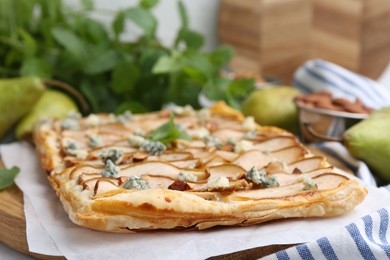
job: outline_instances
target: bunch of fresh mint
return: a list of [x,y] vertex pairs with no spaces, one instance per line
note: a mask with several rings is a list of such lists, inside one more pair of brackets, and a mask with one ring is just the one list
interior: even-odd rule
[[[82,10],[74,9],[59,0],[0,0],[0,78],[34,75],[46,79],[55,79],[63,81],[75,87],[85,96],[94,112],[121,112],[129,109],[136,113],[160,109],[163,104],[173,102],[179,105],[190,104],[195,108],[199,108],[198,97],[201,92],[211,100],[223,100],[235,107],[239,107],[239,101],[254,88],[254,79],[231,80],[221,76],[220,72],[229,62],[233,54],[229,47],[221,47],[211,52],[201,51],[204,39],[200,34],[190,29],[188,18],[185,7],[182,2],[178,0],[178,10],[181,20],[181,26],[172,47],[163,46],[156,37],[157,21],[151,11],[158,3],[158,0],[140,0],[138,6],[123,9],[111,15],[116,16],[109,29],[90,15],[92,11],[101,12],[105,10],[95,10],[93,0],[81,0]],[[143,35],[133,42],[120,41],[128,22],[142,29]]]

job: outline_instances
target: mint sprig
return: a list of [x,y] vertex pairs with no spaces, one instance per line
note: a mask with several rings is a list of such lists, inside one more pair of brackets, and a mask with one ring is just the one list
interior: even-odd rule
[[171,143],[177,139],[191,140],[191,138],[185,133],[178,128],[174,123],[174,115],[171,113],[169,121],[153,131],[152,131],[148,137],[149,140],[154,141],[158,141],[164,144],[167,144]]

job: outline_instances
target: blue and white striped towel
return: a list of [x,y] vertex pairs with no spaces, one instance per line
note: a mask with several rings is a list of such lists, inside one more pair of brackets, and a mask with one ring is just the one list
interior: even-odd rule
[[[357,221],[346,226],[339,232],[327,237],[323,237],[313,242],[303,244],[284,250],[263,258],[266,260],[276,259],[280,260],[301,259],[355,259],[390,259],[390,238],[389,217],[390,207],[385,207],[369,215],[367,215]],[[390,191],[390,185],[383,189]]]
[[[298,259],[390,259],[390,238],[389,217],[390,207],[385,207],[348,225],[338,233],[332,235],[327,237],[323,237],[313,242],[303,244],[280,251],[263,259],[277,259],[281,260]],[[336,97],[341,97],[353,100],[358,97],[365,105],[376,109],[390,105],[390,90],[374,81],[354,73],[337,65],[321,60],[312,60],[307,62],[298,69],[294,76],[294,85],[305,93],[316,91],[325,90],[329,91]],[[354,170],[359,178],[363,180],[366,184],[376,186],[376,182],[369,169],[366,164],[353,158],[342,144],[334,142],[323,142],[316,144],[320,149],[334,156]],[[381,188],[390,192],[390,185]]]
[[368,78],[355,73],[332,63],[317,59],[308,61],[300,67],[299,67],[294,76],[293,83],[295,87],[296,87],[305,93],[322,90],[326,90],[332,93],[336,97],[341,97],[353,101],[358,97],[366,106],[377,109],[390,105],[390,88],[382,85]]

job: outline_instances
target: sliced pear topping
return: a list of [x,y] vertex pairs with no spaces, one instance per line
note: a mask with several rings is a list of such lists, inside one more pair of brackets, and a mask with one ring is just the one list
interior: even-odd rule
[[[239,191],[227,197],[228,200],[241,200],[244,198],[257,200],[270,198],[275,199],[279,198],[284,200],[286,197],[295,196],[299,194],[303,196],[309,192],[314,192],[312,191],[302,191],[302,183],[297,183],[287,186],[278,187],[274,188],[260,189],[245,191]],[[347,178],[343,176],[331,173],[318,176],[314,180],[318,186],[318,190],[324,190],[333,189],[338,187],[340,183],[344,182]]]
[[224,164],[222,165],[214,166],[207,168],[207,171],[210,175],[209,179],[214,178],[225,177],[230,180],[236,180],[241,178],[245,175],[246,171],[241,167],[237,165],[229,164]]
[[278,136],[265,140],[264,140],[254,145],[253,148],[254,149],[261,151],[274,151],[291,146],[296,145],[298,142],[294,136]]
[[224,142],[228,140],[229,139],[236,141],[238,141],[242,139],[242,137],[243,133],[240,131],[229,129],[220,129],[212,133],[213,135],[214,136],[218,138],[221,142]]
[[161,177],[144,175],[143,174],[142,179],[146,181],[151,189],[168,189],[168,188],[172,183],[174,180],[170,178],[165,177]]
[[113,180],[105,178],[100,178],[96,183],[94,189],[94,196],[96,196],[101,195],[110,191],[116,190],[120,190],[120,187],[118,187],[116,182]]
[[120,172],[120,176],[127,176],[127,177],[139,175],[139,176],[143,175],[162,176],[167,177],[173,179],[178,179],[179,174],[182,170],[182,172],[190,173],[196,176],[200,180],[204,180],[209,176],[204,170],[200,170],[194,169],[193,170],[187,169],[181,169],[170,164],[165,162],[160,162],[146,161],[131,165]]
[[[207,183],[201,183],[193,185],[194,184],[189,183],[189,184],[192,188],[192,193],[193,191],[196,195],[206,198],[204,199],[214,200],[218,200],[219,195],[215,193],[214,194],[213,198],[207,198],[208,196],[212,194],[208,194],[208,192],[222,191],[227,192],[245,190],[249,189],[253,186],[246,181],[247,180],[241,179],[239,180],[235,180],[229,181],[229,185],[221,185],[220,187],[212,187]],[[205,193],[205,197],[197,192],[200,192]],[[224,180],[225,184],[226,184],[226,180]]]
[[170,161],[169,163],[179,168],[184,168],[193,169],[199,166],[200,164],[200,163],[199,159],[188,159],[190,160],[176,161]]
[[307,154],[306,150],[301,146],[299,145],[294,145],[296,146],[292,146],[275,151],[272,152],[271,155],[279,160],[282,160],[288,163],[290,163],[298,160],[304,158],[305,154]]
[[311,157],[302,159],[297,161],[290,164],[289,165],[289,172],[292,173],[292,171],[296,168],[300,170],[302,172],[306,172],[317,169],[329,166],[324,157],[320,156],[313,156]]
[[101,173],[103,169],[99,167],[100,168],[87,165],[84,166],[78,167],[77,167],[72,170],[69,175],[70,180],[71,179],[75,179],[79,178],[80,175],[86,173],[90,173],[101,174]]
[[83,185],[84,182],[88,180],[96,178],[100,178],[101,176],[101,174],[91,173],[83,173],[85,174],[81,174],[78,179],[78,183],[81,185]]
[[264,168],[266,165],[274,160],[271,156],[261,152],[257,150],[250,150],[240,155],[237,159],[233,161],[233,165],[234,164],[241,166],[245,171],[249,171],[252,167],[255,167],[259,169]]
[[227,151],[216,151],[216,154],[222,158],[227,161],[231,161],[230,162],[236,159],[239,156],[236,153]]
[[[280,172],[276,173],[273,173],[269,175],[275,176],[279,182],[280,186],[284,186],[293,184],[302,181],[302,175],[300,174],[293,174],[287,173]],[[314,178],[318,176],[326,173],[330,173],[333,171],[333,167],[325,167],[327,168],[322,168],[307,172],[305,174],[311,178]]]
[[217,155],[216,155],[214,156],[210,159],[210,160],[206,162],[204,166],[207,168],[210,167],[219,165],[224,164],[228,161],[225,160],[221,157]]
[[165,153],[160,156],[160,160],[167,161],[172,161],[185,160],[193,158],[193,155],[189,152],[169,152]]

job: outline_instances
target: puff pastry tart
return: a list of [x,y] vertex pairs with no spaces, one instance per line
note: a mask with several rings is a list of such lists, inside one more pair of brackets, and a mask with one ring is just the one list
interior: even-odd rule
[[211,108],[195,111],[190,107],[176,107],[158,112],[138,115],[127,113],[115,116],[107,114],[91,115],[85,118],[73,114],[62,120],[45,120],[36,125],[34,139],[43,167],[47,172],[51,183],[73,223],[92,229],[111,232],[129,232],[145,230],[193,228],[204,229],[219,225],[250,225],[277,219],[304,217],[331,217],[347,213],[363,200],[367,192],[354,177],[337,171],[324,157],[312,155],[290,132],[274,127],[258,126],[251,117],[245,118],[238,112],[219,102]]

